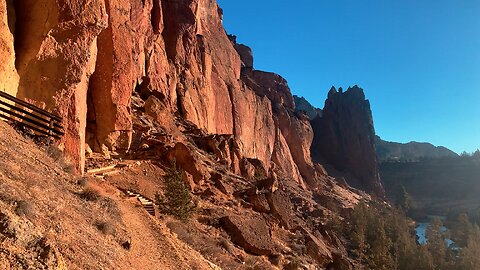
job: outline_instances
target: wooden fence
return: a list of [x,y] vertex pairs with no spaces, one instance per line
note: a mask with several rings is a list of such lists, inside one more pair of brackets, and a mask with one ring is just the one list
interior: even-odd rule
[[57,139],[64,135],[62,124],[61,126],[62,118],[17,98],[4,92],[0,91],[0,118],[1,118],[12,124],[23,126],[32,130],[37,134],[50,137]]

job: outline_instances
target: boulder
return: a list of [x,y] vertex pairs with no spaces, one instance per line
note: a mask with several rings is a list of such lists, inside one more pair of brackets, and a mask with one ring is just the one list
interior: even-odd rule
[[281,226],[289,230],[293,224],[293,219],[295,215],[293,211],[293,207],[290,199],[286,193],[280,190],[275,191],[277,192],[269,193],[268,196],[268,204],[272,214],[278,219]]
[[150,95],[146,100],[144,106],[145,110],[145,114],[149,115],[158,124],[169,134],[175,135],[179,133],[174,117],[171,113],[166,106],[166,104],[153,95]]
[[211,176],[210,180],[214,182],[216,188],[217,188],[223,193],[226,195],[232,195],[234,191],[233,187],[230,185],[226,183],[224,178],[221,174],[217,173],[212,173]]
[[201,162],[200,158],[197,157],[184,143],[178,142],[172,149],[168,150],[167,155],[167,160],[171,163],[175,161],[176,165],[184,170],[193,177],[193,181],[197,184],[201,184],[205,180],[209,178],[210,176],[208,172]]
[[333,262],[328,265],[327,268],[329,270],[350,270],[354,269],[353,266],[352,262],[350,261],[348,257],[338,252],[334,252],[332,253],[333,257]]
[[264,255],[269,256],[277,253],[277,246],[271,236],[269,227],[263,217],[259,215],[230,215],[220,219],[224,228],[229,234],[233,242],[245,249],[246,252],[257,255]]

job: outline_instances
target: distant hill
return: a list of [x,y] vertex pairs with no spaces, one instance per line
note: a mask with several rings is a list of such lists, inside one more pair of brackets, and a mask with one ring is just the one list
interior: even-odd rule
[[308,117],[312,120],[318,116],[322,117],[322,110],[313,106],[303,97],[301,97],[294,95],[295,109],[295,111],[302,111],[306,113]]
[[423,158],[432,158],[453,157],[457,157],[459,155],[449,149],[441,146],[435,146],[429,143],[411,142],[403,144],[403,143],[390,142],[382,140],[380,137],[376,136],[376,149],[377,157],[379,162],[388,161],[414,161]]
[[384,162],[380,164],[380,172],[388,198],[393,202],[397,201],[401,198],[403,189],[410,195],[415,203],[416,212],[420,215],[425,214],[445,215],[463,212],[471,212],[480,209],[480,172],[480,154],[472,156],[448,157],[429,159],[413,162]]

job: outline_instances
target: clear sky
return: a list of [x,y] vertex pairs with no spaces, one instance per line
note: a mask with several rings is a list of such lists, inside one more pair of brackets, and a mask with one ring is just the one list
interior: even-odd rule
[[472,151],[480,147],[480,0],[404,0],[400,1],[380,0],[299,0],[295,1],[277,0],[217,0],[224,11],[224,25],[229,33],[237,35],[237,41],[250,46],[253,50],[256,69],[276,72],[286,78],[294,94],[303,96],[315,106],[322,108],[331,85],[346,87],[357,84],[362,87],[371,103],[377,134],[387,140],[400,142],[421,141],[445,146],[457,152]]

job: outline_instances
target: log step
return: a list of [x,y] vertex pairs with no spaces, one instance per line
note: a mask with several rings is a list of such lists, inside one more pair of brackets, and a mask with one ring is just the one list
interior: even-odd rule
[[155,204],[154,202],[138,193],[130,191],[131,190],[125,190],[125,194],[126,193],[128,197],[133,198],[135,197],[142,205],[149,215],[155,216]]

